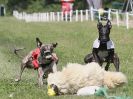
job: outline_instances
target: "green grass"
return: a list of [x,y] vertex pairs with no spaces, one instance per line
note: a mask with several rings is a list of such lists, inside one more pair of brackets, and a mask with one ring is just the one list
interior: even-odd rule
[[[59,62],[58,67],[60,69],[68,63],[70,62],[74,62],[84,64],[84,63],[83,59],[86,54],[91,52],[93,42],[98,35],[96,26],[96,22],[82,22],[84,23],[78,22],[67,23],[65,22],[56,23],[49,22],[51,23],[26,23],[22,21],[17,21],[15,18],[11,17],[0,17],[0,99],[9,99],[9,96],[12,95],[14,96],[10,99],[47,99],[51,98],[58,99],[83,99],[81,98],[88,99],[99,99],[99,97],[91,96],[80,97],[76,96],[68,95],[67,96],[49,97],[47,94],[46,84],[42,88],[38,88],[37,83],[37,71],[31,70],[25,70],[22,77],[22,81],[19,83],[14,82],[15,77],[18,75],[20,68],[20,63],[21,59],[18,59],[13,53],[13,48],[16,47],[25,47],[26,49],[20,52],[23,56],[24,55],[36,47],[35,38],[38,37],[45,43],[52,43],[57,42],[58,46],[55,50],[59,58]],[[108,91],[110,95],[124,95],[126,94],[133,97],[133,78],[132,74],[133,68],[133,29],[126,30],[125,26],[119,28],[115,26],[114,25],[112,29],[110,35],[115,44],[116,50],[120,58],[120,71],[121,71],[126,74],[126,75],[128,79],[128,83],[126,86],[112,90]],[[112,64],[110,70],[114,70],[114,66]],[[101,96],[100,99],[104,99]]]

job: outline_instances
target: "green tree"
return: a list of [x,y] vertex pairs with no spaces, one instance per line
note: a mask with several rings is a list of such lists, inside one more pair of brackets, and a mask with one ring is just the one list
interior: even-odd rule
[[55,4],[60,2],[55,2],[55,0],[8,0],[7,7],[8,11],[11,12],[14,10],[22,11],[35,12],[40,11],[38,12],[43,11],[46,9],[49,10],[50,9],[51,11],[53,7],[53,10],[56,10],[56,7],[58,11],[59,9],[59,4]]
[[7,8],[9,11],[18,10],[20,11],[28,8],[28,5],[30,5],[32,0],[8,0],[7,7]]

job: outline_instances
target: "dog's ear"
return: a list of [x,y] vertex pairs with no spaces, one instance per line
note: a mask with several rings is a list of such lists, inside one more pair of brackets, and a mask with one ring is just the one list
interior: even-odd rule
[[53,47],[55,48],[58,44],[59,43],[52,43]]
[[97,28],[99,29],[104,26],[102,24],[99,20],[98,20]]
[[107,20],[106,26],[108,26],[111,30],[112,27],[111,22],[108,18],[108,22]]
[[37,47],[41,47],[42,43],[38,37],[36,39]]

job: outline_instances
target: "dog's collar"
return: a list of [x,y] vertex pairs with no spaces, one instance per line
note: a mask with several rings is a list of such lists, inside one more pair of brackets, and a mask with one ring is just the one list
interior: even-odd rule
[[[40,55],[38,58],[39,65],[40,64],[45,64],[43,65],[48,64],[53,60],[48,60],[42,59],[44,58]],[[46,60],[45,61],[45,62],[42,61]]]
[[[43,59],[44,58],[40,55],[38,58],[39,65],[40,64],[44,64],[42,65],[49,64],[53,61],[59,60],[57,58],[52,55],[52,58],[49,60],[45,59],[47,60]],[[46,60],[45,61],[45,62],[42,61]]]

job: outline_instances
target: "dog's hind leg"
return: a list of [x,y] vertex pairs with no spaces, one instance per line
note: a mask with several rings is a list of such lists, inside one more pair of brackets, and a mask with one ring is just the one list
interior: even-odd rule
[[98,55],[99,49],[95,48],[94,47],[92,52],[95,62],[97,62],[101,67],[102,65],[102,64],[100,56]]
[[120,63],[119,58],[115,52],[113,59],[113,63],[116,69],[116,71],[119,71],[119,67]]
[[86,55],[84,59],[84,62],[87,63],[93,62],[93,60],[94,58],[92,53],[91,53],[87,55]]
[[109,63],[108,61],[105,67],[105,70],[108,71],[110,65],[110,61]]
[[14,80],[17,82],[21,80],[21,78],[22,74],[26,66],[25,65],[27,64],[21,64],[21,67],[19,77]]

